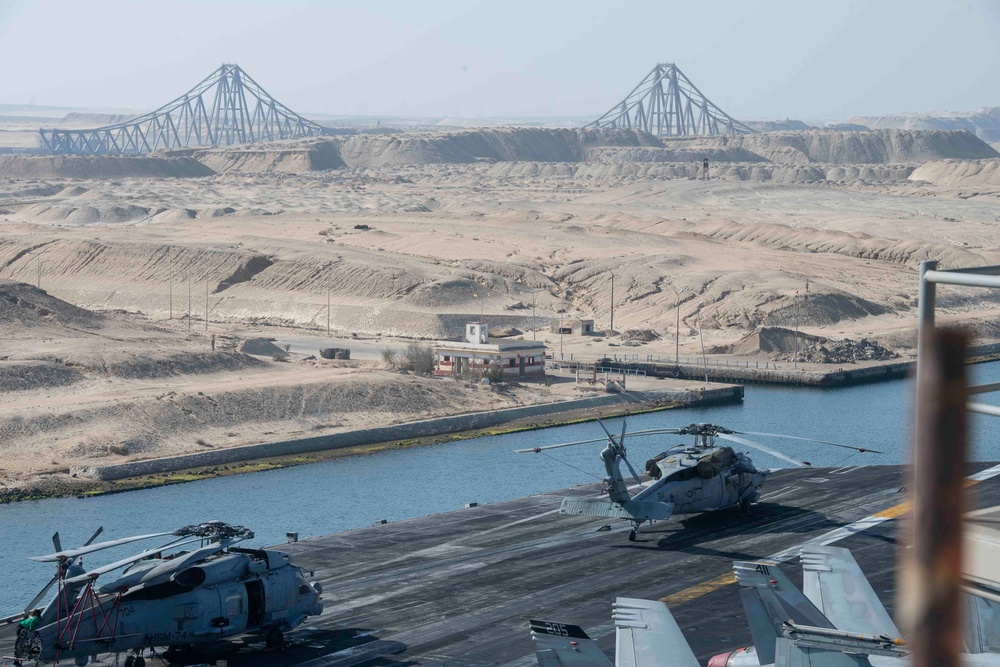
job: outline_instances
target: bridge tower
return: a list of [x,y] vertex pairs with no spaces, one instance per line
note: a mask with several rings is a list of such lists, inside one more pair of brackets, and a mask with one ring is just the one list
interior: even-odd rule
[[139,156],[161,149],[220,146],[292,139],[324,134],[324,127],[304,118],[276,100],[236,64],[224,64],[188,92],[156,110],[114,125],[85,130],[39,130],[42,146],[53,154]]
[[704,96],[701,92],[674,63],[662,63],[656,65],[649,73],[621,102],[595,121],[585,126],[589,128],[625,128],[645,131],[660,137],[706,136],[753,133],[752,129],[728,115]]

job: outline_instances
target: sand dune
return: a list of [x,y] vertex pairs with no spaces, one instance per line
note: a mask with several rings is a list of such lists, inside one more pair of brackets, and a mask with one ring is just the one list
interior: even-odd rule
[[908,178],[913,181],[925,181],[936,185],[953,186],[977,186],[996,187],[1000,186],[1000,160],[976,160],[972,161],[962,160],[935,161],[926,163],[917,168]]

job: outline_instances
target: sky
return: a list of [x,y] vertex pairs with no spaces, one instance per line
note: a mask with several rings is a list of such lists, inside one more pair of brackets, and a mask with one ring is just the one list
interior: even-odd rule
[[355,1],[253,0],[0,0],[0,104],[151,110],[182,94],[225,62],[236,62],[277,99],[302,114],[434,117],[597,117],[623,98],[657,62],[675,62],[705,95],[731,115],[742,119],[789,118],[827,120],[897,112],[962,111],[1000,104],[1000,2],[992,0],[714,0],[710,2],[663,0],[359,0]]

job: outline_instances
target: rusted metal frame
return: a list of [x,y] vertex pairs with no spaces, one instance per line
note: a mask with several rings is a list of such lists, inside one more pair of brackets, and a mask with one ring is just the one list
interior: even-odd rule
[[912,511],[906,529],[908,545],[900,548],[900,615],[914,667],[958,667],[963,638],[961,594],[962,576],[962,517],[966,510],[965,459],[967,436],[967,398],[966,357],[969,337],[964,332],[952,330],[937,331],[925,320],[919,342],[911,495]]

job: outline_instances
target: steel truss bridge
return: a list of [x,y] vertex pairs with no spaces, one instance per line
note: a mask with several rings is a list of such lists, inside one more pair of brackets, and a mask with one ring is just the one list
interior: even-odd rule
[[625,99],[595,121],[585,126],[589,128],[624,128],[642,130],[661,137],[706,136],[754,133],[752,129],[728,115],[704,96],[674,63],[662,63],[656,65]]
[[322,126],[304,118],[276,100],[236,64],[223,64],[220,68],[182,96],[153,111],[118,124],[85,130],[39,130],[43,147],[53,154],[131,156],[143,155],[159,149],[179,149],[195,147],[226,146],[266,141],[275,141],[322,135],[325,131]]

